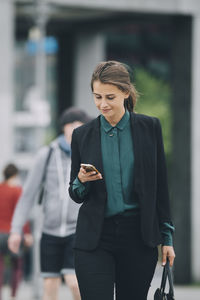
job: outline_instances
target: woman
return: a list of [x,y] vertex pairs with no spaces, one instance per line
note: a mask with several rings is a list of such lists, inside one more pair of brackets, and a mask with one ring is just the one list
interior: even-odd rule
[[[166,169],[161,129],[159,119],[134,113],[137,93],[130,81],[129,73],[124,65],[115,61],[109,61],[98,64],[92,76],[91,85],[95,103],[100,112],[100,116],[96,119],[74,131],[72,139],[72,159],[71,178],[69,191],[73,200],[78,203],[83,203],[80,209],[77,225],[75,247],[75,267],[80,289],[82,300],[112,300],[115,286],[117,300],[126,300],[130,299],[143,300],[147,299],[147,295],[157,262],[158,255],[157,250],[157,245],[162,244],[162,263],[165,264],[167,256],[172,267],[175,255],[172,243],[172,234],[173,228],[170,217]],[[93,164],[100,173],[93,171],[89,172],[79,165],[82,163]]]
[[[0,300],[2,299],[1,291],[3,284],[3,278],[5,266],[5,261],[8,257],[10,259],[11,273],[11,284],[10,282],[11,290],[11,299],[16,299],[17,290],[23,274],[23,249],[20,249],[20,254],[16,255],[10,252],[8,248],[7,242],[10,230],[12,217],[17,203],[22,191],[22,187],[18,185],[18,178],[17,178],[19,171],[17,167],[13,164],[8,164],[5,168],[3,172],[4,177],[4,181],[0,185]],[[30,232],[29,224],[27,223],[23,229],[24,235],[24,246],[30,247],[32,244],[32,236]]]

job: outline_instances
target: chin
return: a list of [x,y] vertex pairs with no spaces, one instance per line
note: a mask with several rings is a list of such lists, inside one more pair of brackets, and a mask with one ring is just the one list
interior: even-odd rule
[[104,115],[111,115],[113,113],[110,111],[106,111],[108,112],[101,112],[103,116]]

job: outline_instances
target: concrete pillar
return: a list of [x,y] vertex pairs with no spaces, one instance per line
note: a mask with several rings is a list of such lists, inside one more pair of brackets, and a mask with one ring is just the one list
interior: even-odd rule
[[0,50],[0,105],[0,138],[1,142],[0,153],[0,174],[2,169],[2,168],[6,163],[12,159],[13,149],[12,128],[13,100],[13,74],[14,68],[13,57],[14,23],[14,19],[13,0],[1,0],[0,7],[0,39],[1,43]]
[[192,36],[192,100],[191,123],[192,131],[191,142],[191,152],[192,156],[191,165],[191,185],[192,207],[191,211],[192,231],[192,253],[191,257],[192,263],[192,273],[194,281],[200,281],[200,217],[200,15],[198,15],[193,17],[193,22],[192,26],[193,31]]
[[73,79],[74,69],[74,42],[75,36],[74,38],[74,33],[68,33],[66,34],[61,34],[57,36],[58,43],[59,45],[59,49],[57,59],[57,75],[58,73],[57,81],[58,103],[57,109],[58,117],[59,117],[64,110],[68,107],[72,105],[73,105],[73,101],[72,97],[73,91],[73,83],[74,77]]
[[87,35],[81,34],[83,35],[78,36],[76,40],[76,50],[74,60],[75,64],[74,75],[74,104],[79,107],[85,110],[92,116],[96,116],[98,112],[94,103],[90,87],[90,82],[92,73],[97,63],[101,61],[105,60],[105,38],[102,36],[97,34],[93,35]]
[[190,172],[191,162],[190,144],[191,132],[191,72],[191,26],[192,21],[191,17],[181,16],[176,16],[174,19],[173,29],[172,52],[172,75],[171,79],[172,85],[172,103],[173,123],[172,132],[173,136],[172,145],[173,149],[172,152],[171,173],[170,191],[172,203],[171,203],[173,219],[175,226],[175,232],[174,239],[176,254],[174,273],[176,283],[185,284],[191,282],[191,199],[191,176]]

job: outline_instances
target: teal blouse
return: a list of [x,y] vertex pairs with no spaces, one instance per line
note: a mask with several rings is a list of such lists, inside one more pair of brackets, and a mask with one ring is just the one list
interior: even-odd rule
[[132,199],[133,191],[133,180],[134,160],[133,145],[131,133],[130,122],[129,123],[130,116],[127,111],[122,118],[116,126],[113,128],[101,114],[101,145],[102,155],[104,174],[106,184],[107,196],[107,203],[105,215],[107,217],[118,214],[123,213],[128,210],[133,210],[137,211],[139,204]]
[[[101,115],[100,122],[101,120],[101,145],[103,165],[107,194],[107,202],[106,206],[105,217],[109,217],[118,214],[135,214],[139,212],[139,203],[132,198],[133,192],[134,168],[134,152],[131,129],[130,119],[130,115],[127,110],[116,126],[112,127],[108,121]],[[174,227],[167,223],[161,225],[161,233],[163,237],[163,244],[171,246],[173,244],[172,233],[174,231]],[[90,183],[82,184],[77,177],[73,183],[73,191],[81,198],[88,194]]]

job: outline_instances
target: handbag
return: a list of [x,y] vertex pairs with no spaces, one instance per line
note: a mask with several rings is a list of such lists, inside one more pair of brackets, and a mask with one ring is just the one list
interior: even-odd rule
[[[163,270],[161,284],[160,288],[158,288],[155,292],[154,296],[154,300],[175,300],[174,294],[174,290],[172,276],[172,272],[169,264],[169,260],[167,260],[166,265],[165,265]],[[168,278],[169,286],[169,292],[165,294],[166,282]]]

